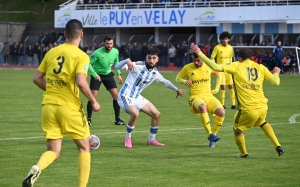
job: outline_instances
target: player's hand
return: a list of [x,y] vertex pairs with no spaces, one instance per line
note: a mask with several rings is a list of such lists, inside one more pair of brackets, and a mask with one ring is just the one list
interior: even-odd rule
[[214,95],[218,93],[219,91],[219,89],[213,89],[215,90],[211,90],[211,93]]
[[120,75],[118,75],[118,80],[119,84],[122,84],[123,83],[122,76]]
[[278,73],[279,74],[281,70],[279,67],[276,67],[270,72],[274,73]]
[[97,102],[91,103],[92,105],[92,107],[94,112],[98,112],[100,109],[100,104]]
[[99,76],[95,77],[95,81],[96,80],[100,82],[101,81],[101,77],[98,75]]
[[177,92],[176,98],[178,98],[178,96],[182,96],[181,97],[185,95],[185,91],[180,89],[178,89]]
[[193,85],[191,84],[193,83],[189,80],[188,80],[183,84],[187,86]]
[[197,45],[191,44],[190,47],[191,52],[198,54],[201,50],[200,49]]
[[128,67],[129,70],[132,71],[134,70],[134,66],[132,61],[128,58],[127,61],[127,63],[126,63]]

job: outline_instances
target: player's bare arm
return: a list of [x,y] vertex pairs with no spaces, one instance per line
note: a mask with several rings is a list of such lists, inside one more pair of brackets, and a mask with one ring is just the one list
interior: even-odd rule
[[94,111],[96,112],[100,110],[100,105],[96,100],[96,99],[92,93],[86,80],[86,75],[83,73],[77,73],[76,76],[76,83],[78,86],[81,92],[88,98],[92,105]]
[[46,74],[39,71],[37,71],[33,79],[33,82],[41,89],[45,91],[46,91],[46,82],[44,78],[45,75]]

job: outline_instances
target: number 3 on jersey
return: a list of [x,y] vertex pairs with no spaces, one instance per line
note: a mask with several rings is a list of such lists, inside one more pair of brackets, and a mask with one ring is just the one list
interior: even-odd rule
[[61,73],[61,69],[62,70],[65,59],[64,56],[59,56],[56,60],[58,61],[59,69],[57,69],[59,70],[53,69],[53,73],[56,74],[57,74]]

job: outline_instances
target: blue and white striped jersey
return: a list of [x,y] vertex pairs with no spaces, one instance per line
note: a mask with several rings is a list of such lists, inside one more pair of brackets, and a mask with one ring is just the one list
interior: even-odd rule
[[[138,65],[134,62],[134,70],[129,71],[129,73],[126,79],[124,84],[120,90],[118,95],[125,95],[132,98],[137,98],[145,88],[151,84],[154,80],[160,83],[164,84],[164,86],[173,90],[176,91],[179,89],[168,80],[163,77],[158,71],[156,68],[150,70],[149,71],[145,65]],[[125,59],[125,64],[123,61],[119,62],[119,63],[116,67],[120,69],[125,65],[126,61]]]

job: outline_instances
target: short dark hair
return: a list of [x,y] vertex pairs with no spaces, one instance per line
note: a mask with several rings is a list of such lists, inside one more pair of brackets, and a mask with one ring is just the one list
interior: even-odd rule
[[107,40],[109,41],[114,39],[112,36],[108,35],[106,37],[105,35],[104,42]]
[[79,20],[75,19],[71,19],[71,21],[70,19],[66,25],[66,35],[67,39],[74,40],[72,39],[76,39],[80,36],[80,32],[81,33],[83,29],[83,25],[82,24]]
[[243,59],[241,60],[245,60],[249,58],[250,60],[252,53],[249,49],[241,49],[238,53],[238,57],[241,58]]
[[221,33],[219,37],[220,41],[221,40],[225,38],[229,38],[230,40],[231,36],[230,33],[226,31],[225,31]]
[[159,49],[155,47],[152,47],[147,50],[147,55],[155,55],[159,56],[160,50]]
[[195,59],[195,58],[199,58],[198,54],[194,53],[193,54],[192,58]]

